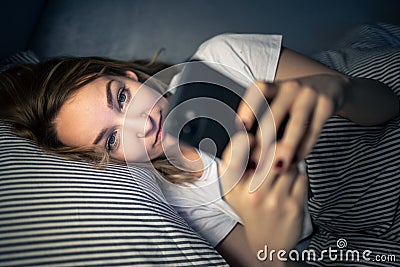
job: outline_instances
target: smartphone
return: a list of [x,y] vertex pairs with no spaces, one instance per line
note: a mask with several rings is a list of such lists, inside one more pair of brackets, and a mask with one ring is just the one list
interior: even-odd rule
[[[237,110],[238,106],[244,95],[247,88],[241,84],[250,84],[249,78],[238,72],[225,66],[222,66],[235,76],[235,81],[218,71],[222,67],[219,64],[200,61],[192,61],[185,64],[180,73],[179,80],[171,99],[169,109],[164,124],[164,131],[185,143],[220,158],[224,150],[230,139],[243,125],[235,123]],[[268,105],[266,101],[266,106],[261,108],[260,114],[264,112]],[[255,132],[258,124],[254,123],[252,131]],[[242,79],[243,83],[238,83]]]

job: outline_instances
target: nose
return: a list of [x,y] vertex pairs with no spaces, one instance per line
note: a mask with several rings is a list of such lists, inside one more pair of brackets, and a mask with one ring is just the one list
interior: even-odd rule
[[125,117],[124,124],[124,131],[127,132],[135,134],[137,137],[142,138],[146,136],[151,132],[154,127],[154,125],[151,120],[150,116],[144,113],[142,113],[135,116],[130,115]]

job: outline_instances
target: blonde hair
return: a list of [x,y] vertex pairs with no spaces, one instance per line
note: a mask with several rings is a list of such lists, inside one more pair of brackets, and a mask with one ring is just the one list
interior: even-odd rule
[[[139,82],[143,83],[160,71],[171,66],[169,63],[157,62],[154,57],[151,61],[142,60],[130,62],[98,57],[63,57],[50,59],[37,64],[25,64],[14,67],[0,74],[0,119],[12,125],[17,135],[33,140],[46,151],[60,155],[69,159],[94,162],[96,166],[103,167],[110,161],[120,164],[125,163],[110,158],[106,150],[98,146],[76,147],[65,146],[58,140],[55,128],[54,121],[61,107],[73,93],[83,86],[103,76],[125,76],[127,70],[133,71],[138,77]],[[147,164],[138,164],[138,166],[157,170],[157,174],[172,182],[180,184],[191,181],[195,178],[193,173],[183,171],[173,163],[164,158],[158,158]],[[151,84],[153,88],[163,93],[166,89],[166,83],[159,81]]]

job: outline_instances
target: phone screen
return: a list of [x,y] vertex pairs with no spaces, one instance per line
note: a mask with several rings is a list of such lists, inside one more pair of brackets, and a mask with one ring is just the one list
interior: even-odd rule
[[[221,157],[223,151],[230,139],[238,129],[239,126],[235,122],[237,108],[245,92],[246,88],[237,82],[222,74],[216,70],[219,66],[214,63],[207,63],[200,61],[193,61],[185,64],[180,74],[179,81],[171,100],[169,109],[164,126],[164,130],[181,141],[217,157]],[[232,70],[229,71],[235,73],[239,79],[247,79],[244,75]]]

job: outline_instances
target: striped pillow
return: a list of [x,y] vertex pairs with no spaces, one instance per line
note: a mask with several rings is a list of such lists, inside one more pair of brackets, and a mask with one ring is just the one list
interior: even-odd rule
[[190,266],[195,265],[216,266],[227,265],[221,256],[205,241],[197,235],[171,207],[166,203],[154,178],[149,171],[137,168],[130,168],[110,164],[106,169],[96,169],[85,163],[69,161],[53,155],[46,154],[31,142],[15,136],[8,125],[0,123],[0,258],[1,266],[119,266],[128,265],[153,266]]
[[18,64],[37,63],[39,62],[39,60],[35,53],[33,51],[27,50],[29,51],[21,51],[11,55],[5,58],[0,60],[0,72],[4,71]]

